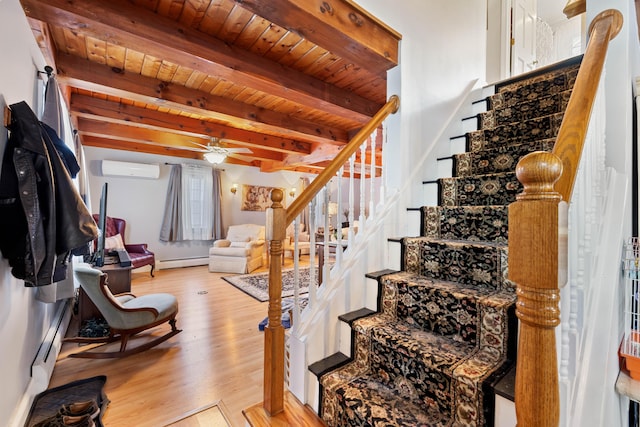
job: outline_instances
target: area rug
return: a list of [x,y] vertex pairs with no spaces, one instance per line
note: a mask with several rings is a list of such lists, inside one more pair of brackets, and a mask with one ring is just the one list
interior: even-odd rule
[[[221,278],[259,301],[263,302],[268,301],[269,297],[268,292],[268,280],[269,276],[267,272],[264,273],[248,274],[243,275],[227,276]],[[282,298],[293,296],[294,292],[294,269],[282,270]],[[310,280],[310,267],[301,267],[299,270],[299,293],[302,294],[308,293],[308,287]],[[317,267],[315,267],[315,281],[317,285]]]

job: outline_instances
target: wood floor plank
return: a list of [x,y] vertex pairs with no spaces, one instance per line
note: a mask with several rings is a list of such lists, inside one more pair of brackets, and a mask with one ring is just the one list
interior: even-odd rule
[[[195,409],[221,400],[234,427],[246,424],[241,411],[262,401],[263,333],[258,330],[258,324],[267,314],[267,303],[261,303],[221,279],[226,273],[209,273],[206,266],[159,270],[153,279],[147,272],[133,274],[132,292],[137,295],[160,292],[173,293],[180,303],[176,326],[184,331],[152,349],[123,359],[97,360],[69,358],[68,354],[79,350],[78,344],[64,343],[49,386],[58,386],[72,381],[97,375],[107,375],[105,390],[111,402],[103,418],[105,427],[140,426],[158,427]],[[68,335],[73,335],[78,331],[72,320]],[[167,325],[156,328],[158,334],[167,330]]]

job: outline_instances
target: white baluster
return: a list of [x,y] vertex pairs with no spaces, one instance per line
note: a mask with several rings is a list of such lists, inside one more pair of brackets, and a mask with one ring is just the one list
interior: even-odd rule
[[355,153],[349,158],[349,211],[348,218],[349,226],[348,243],[350,246],[353,242],[354,236],[354,213],[355,207],[354,184],[354,180],[355,172],[354,168],[355,162]]
[[324,260],[322,268],[324,270],[322,271],[323,283],[327,280],[329,276],[329,255],[330,233],[329,202],[330,204],[330,193],[329,195],[331,181],[329,181],[324,189],[324,229],[324,234],[323,257]]
[[369,139],[371,143],[370,148],[370,166],[369,183],[370,189],[369,212],[369,216],[372,217],[375,215],[374,192],[374,185],[376,178],[376,158],[375,153],[377,133],[377,128],[372,133]]
[[385,127],[381,127],[381,168],[380,185],[379,204],[382,205],[385,200],[385,188],[386,172],[388,168],[385,161],[386,157],[386,149],[385,151],[387,134]]
[[366,181],[365,176],[365,156],[366,142],[361,145],[360,150],[360,207],[359,224],[360,230],[364,231],[365,227],[366,214],[365,209],[366,209],[365,198],[366,193],[365,190],[365,185]]
[[344,171],[344,167],[341,167],[337,174],[337,198],[336,229],[336,260],[335,267],[339,270],[341,265],[343,248],[342,243],[342,226],[341,222],[342,208],[342,180]]
[[309,206],[309,233],[310,243],[309,266],[310,270],[309,287],[309,295],[308,306],[310,309],[315,306],[317,295],[317,286],[315,286],[316,274],[316,243],[315,232],[317,228],[316,225],[317,194],[312,200]]
[[299,235],[299,216],[293,220],[294,234],[293,232],[294,240],[293,251],[294,273],[294,308],[291,314],[290,324],[292,324],[292,332],[296,334],[299,321],[300,313],[299,286],[300,281],[299,268],[299,255],[298,251]]

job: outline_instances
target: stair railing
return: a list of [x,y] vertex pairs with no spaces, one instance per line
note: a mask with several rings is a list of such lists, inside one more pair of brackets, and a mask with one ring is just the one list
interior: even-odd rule
[[515,396],[516,415],[519,427],[557,426],[559,422],[560,406],[555,328],[560,323],[559,296],[567,275],[566,209],[573,189],[591,113],[610,41],[618,34],[622,26],[622,14],[616,10],[605,10],[596,16],[588,28],[590,37],[558,135],[553,152],[534,152],[521,159],[516,168],[516,175],[525,189],[509,207],[509,279],[515,283],[517,296],[516,313],[520,321]]
[[[399,98],[394,94],[387,102],[335,157],[327,167],[307,186],[288,208],[283,207],[282,202],[284,195],[280,189],[273,190],[271,195],[272,207],[267,209],[266,230],[266,239],[270,245],[268,322],[264,332],[264,377],[263,408],[271,417],[284,410],[285,362],[285,336],[282,324],[282,274],[281,261],[283,254],[283,241],[286,236],[286,229],[316,197],[336,174],[349,162],[349,170],[352,177],[355,169],[354,165],[355,153],[388,116],[395,113],[399,107]],[[362,147],[361,154],[360,176],[364,179],[366,151]],[[375,150],[373,145],[371,152],[371,173],[375,177]],[[360,227],[364,226],[364,209],[361,209],[361,220]],[[328,237],[328,224],[325,219],[325,243]],[[312,241],[310,258],[314,255],[314,245]],[[309,230],[311,235],[314,230]]]

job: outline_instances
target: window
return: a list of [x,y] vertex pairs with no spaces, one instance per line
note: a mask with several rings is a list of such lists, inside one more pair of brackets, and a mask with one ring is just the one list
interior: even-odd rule
[[213,184],[212,171],[211,167],[189,164],[182,164],[182,200],[181,200],[183,216],[183,236],[184,240],[212,240],[213,208],[212,198],[213,190]]

